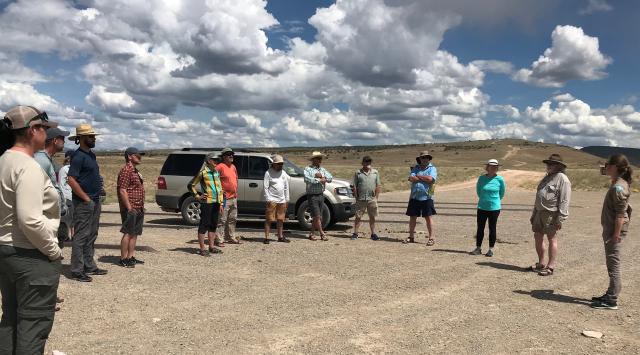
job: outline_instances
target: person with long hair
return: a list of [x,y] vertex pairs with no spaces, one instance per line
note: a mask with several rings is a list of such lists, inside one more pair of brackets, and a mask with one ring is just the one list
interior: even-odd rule
[[2,318],[0,322],[0,354],[32,354],[43,353],[48,336],[53,326],[62,255],[57,238],[60,217],[59,194],[49,178],[33,157],[36,152],[44,149],[48,128],[58,125],[49,121],[46,113],[30,106],[17,106],[8,111],[0,122],[0,205],[0,286],[2,297]]
[[629,201],[631,193],[630,189],[633,171],[626,156],[616,153],[609,158],[602,172],[611,178],[611,185],[606,194],[604,199],[601,216],[602,234],[606,260],[606,265],[609,277],[609,287],[604,295],[597,297],[593,297],[592,307],[600,309],[618,309],[617,302],[622,287],[621,280],[621,252],[622,242],[628,231],[631,212]]

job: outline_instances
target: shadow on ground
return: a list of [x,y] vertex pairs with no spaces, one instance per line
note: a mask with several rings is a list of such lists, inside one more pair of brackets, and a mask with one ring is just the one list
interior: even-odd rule
[[478,262],[477,265],[491,267],[497,269],[513,271],[522,272],[529,272],[531,271],[529,267],[523,267],[515,265],[501,263],[495,262]]
[[589,306],[591,303],[591,301],[586,299],[572,296],[555,293],[555,290],[533,290],[529,291],[521,290],[514,290],[513,292],[517,294],[525,295],[529,295],[534,298],[542,300],[552,301],[556,302],[573,304],[577,304]]

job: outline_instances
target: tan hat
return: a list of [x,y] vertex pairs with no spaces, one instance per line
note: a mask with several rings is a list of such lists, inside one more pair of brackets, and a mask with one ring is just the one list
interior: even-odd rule
[[272,156],[272,164],[279,164],[284,163],[284,160],[282,156],[277,154]]
[[431,160],[432,160],[432,156],[430,155],[428,151],[422,151],[417,158],[420,158],[425,156],[427,157]]
[[309,158],[309,160],[313,160],[315,158],[324,158],[325,156],[324,154],[318,151],[314,151]]
[[559,154],[551,154],[551,155],[548,159],[544,160],[543,159],[543,163],[548,164],[559,164],[566,168],[567,166],[564,162],[562,158]]
[[68,140],[72,141],[81,136],[89,136],[91,135],[96,136],[98,135],[90,124],[83,123],[76,126],[76,131],[75,135],[69,136]]
[[16,130],[25,128],[40,124],[44,126],[53,128],[58,126],[57,123],[49,121],[46,112],[37,109],[31,106],[24,106],[17,106],[9,110],[4,117],[5,122],[9,125],[12,130]]

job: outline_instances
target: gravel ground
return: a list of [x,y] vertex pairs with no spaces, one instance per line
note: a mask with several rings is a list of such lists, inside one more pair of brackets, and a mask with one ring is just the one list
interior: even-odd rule
[[[350,225],[340,223],[331,233],[329,242],[309,242],[293,223],[286,225],[293,243],[262,245],[261,221],[240,222],[239,233],[247,239],[243,245],[224,247],[224,254],[205,258],[193,254],[197,248],[196,229],[182,225],[177,215],[163,213],[150,204],[138,256],[147,263],[134,269],[118,268],[119,218],[115,205],[105,207],[96,252],[99,265],[109,270],[108,276],[95,276],[93,284],[78,283],[62,277],[59,293],[66,299],[57,317],[46,349],[72,354],[151,353],[174,354],[218,353],[620,353],[640,353],[639,323],[640,319],[640,263],[631,259],[640,252],[635,226],[625,242],[622,297],[619,311],[591,310],[587,300],[602,293],[608,283],[600,234],[599,215],[603,192],[575,192],[571,215],[560,235],[560,259],[555,275],[545,278],[523,270],[537,259],[528,222],[534,192],[509,190],[498,226],[499,240],[494,258],[466,254],[474,248],[475,196],[473,189],[442,192],[436,200],[437,245],[427,248],[422,231],[420,244],[403,245],[398,241],[407,234],[406,192],[388,193],[381,197],[381,242],[367,239],[349,240]],[[603,339],[591,339],[581,336],[583,329],[604,332]],[[68,262],[71,250],[67,246],[64,256]]]

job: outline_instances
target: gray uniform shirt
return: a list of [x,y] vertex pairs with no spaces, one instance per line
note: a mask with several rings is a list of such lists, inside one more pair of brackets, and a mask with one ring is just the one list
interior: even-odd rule
[[608,237],[612,236],[615,229],[615,222],[618,217],[623,217],[624,221],[621,232],[621,236],[625,236],[628,230],[631,208],[628,203],[630,196],[629,184],[623,178],[619,178],[609,189],[605,197],[603,204],[601,216],[601,224],[603,228],[603,234]]
[[371,168],[367,173],[362,168],[355,172],[353,183],[356,190],[357,196],[357,200],[362,201],[371,201],[375,199],[375,192],[377,187],[381,186],[380,175],[376,169]]
[[565,221],[569,215],[569,207],[571,195],[571,184],[567,176],[563,172],[552,174],[547,174],[540,182],[537,189],[535,204],[535,210],[542,211],[544,210],[558,213],[558,222],[561,223]]

